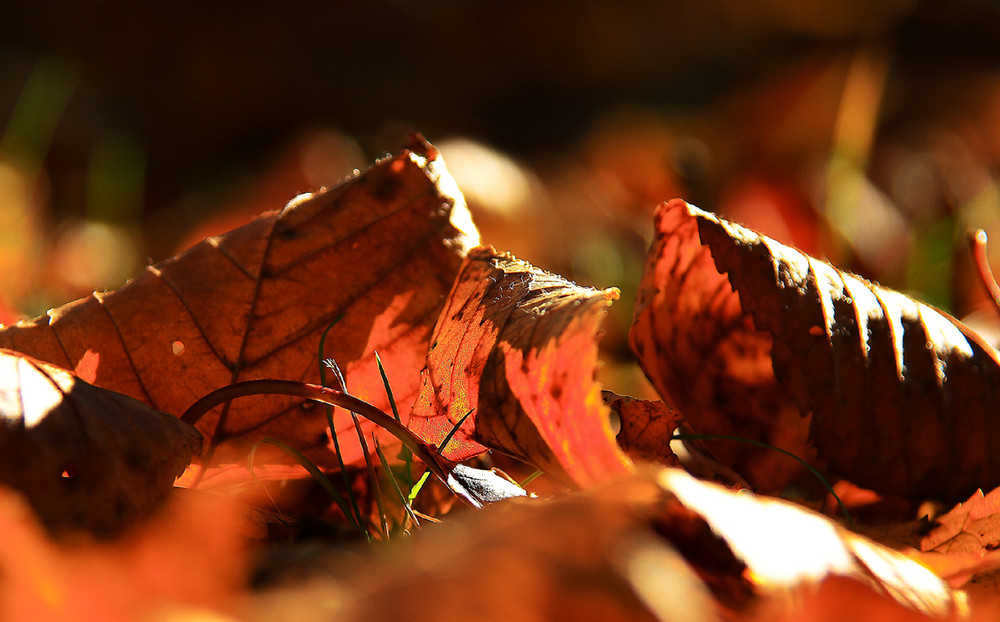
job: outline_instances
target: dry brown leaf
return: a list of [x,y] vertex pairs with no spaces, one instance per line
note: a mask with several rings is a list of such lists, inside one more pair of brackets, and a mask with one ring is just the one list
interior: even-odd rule
[[441,453],[448,459],[462,460],[490,448],[500,450],[583,486],[627,472],[627,460],[613,443],[608,410],[601,401],[600,387],[594,379],[599,325],[618,290],[601,291],[580,287],[492,249],[482,248],[471,251],[454,285],[433,335],[422,386],[409,421],[412,430],[424,441],[437,446],[464,416],[471,414]]
[[[747,342],[758,345],[721,353],[728,340],[708,348],[719,362],[700,373],[715,379],[706,382],[742,402],[744,384],[728,382],[734,376],[765,378],[763,362],[772,367],[787,396],[768,382],[765,394],[748,396],[771,404],[773,412],[784,414],[790,401],[812,417],[808,428],[819,453],[834,470],[857,483],[880,492],[919,498],[934,496],[952,500],[979,487],[991,488],[1000,481],[999,464],[991,458],[1000,451],[1000,421],[994,416],[1000,364],[997,353],[957,320],[907,297],[845,273],[789,247],[677,200],[660,206],[657,219],[660,236],[647,266],[656,276],[647,275],[631,339],[649,376],[670,395],[700,382],[683,369],[685,348],[671,343],[675,333],[716,317],[740,325]],[[727,303],[720,312],[714,298],[700,294],[689,304],[684,297],[691,271],[670,268],[670,256],[678,266],[696,256],[701,274],[709,274],[705,250],[709,249],[717,271],[725,274],[740,297],[735,302],[718,277],[709,277],[714,292]],[[705,413],[695,408],[700,393],[694,391],[678,404],[698,433]],[[770,427],[800,438],[804,424],[782,415],[766,420]],[[735,420],[729,433],[760,439]],[[662,310],[676,290],[672,297],[684,311]],[[697,226],[701,242],[695,247],[691,228]],[[711,426],[727,425],[723,418],[711,418]],[[662,250],[672,244],[680,248],[672,253]],[[682,277],[680,286],[671,278]],[[676,231],[687,231],[678,239]]]
[[250,604],[251,620],[295,619],[303,622],[325,620],[354,621],[387,620],[429,621],[456,620],[539,622],[562,620],[709,622],[717,619],[710,593],[673,547],[650,528],[649,515],[659,493],[655,484],[647,480],[629,479],[551,501],[507,502],[451,519],[402,542],[391,543],[375,556],[369,550],[331,553],[289,573],[287,579],[270,586]]
[[[775,379],[770,360],[771,337],[755,329],[728,280],[715,267],[709,249],[700,244],[696,219],[688,214],[685,203],[679,201],[661,205],[655,213],[655,238],[649,252],[635,308],[630,342],[648,378],[664,400],[678,409],[693,432],[704,434],[726,434],[764,441],[809,460],[808,425]],[[759,490],[777,491],[801,472],[801,466],[778,453],[740,443],[715,441],[707,447],[721,462],[734,468]]]
[[[88,381],[132,396],[178,417],[196,399],[219,387],[243,379],[274,378],[319,382],[318,346],[322,332],[332,323],[324,354],[338,360],[352,393],[386,410],[389,406],[373,355],[379,351],[401,411],[405,414],[415,395],[431,329],[467,248],[476,245],[478,236],[459,193],[434,148],[418,137],[398,156],[387,159],[333,189],[298,197],[279,212],[270,212],[225,235],[209,238],[174,258],[151,267],[116,292],[93,295],[49,312],[47,316],[0,331],[0,344],[71,369]],[[294,398],[272,396],[234,402],[204,417],[198,427],[217,448],[217,462],[244,462],[249,444],[267,436],[280,438],[322,465],[336,464],[328,448],[327,423],[321,409]],[[361,458],[351,422],[344,418],[342,447],[347,463]]]
[[690,215],[697,220],[702,241],[709,246],[718,269],[727,274],[756,326],[774,336],[772,355],[775,374],[803,412],[812,412],[811,435],[819,451],[834,469],[861,485],[886,493],[917,497],[959,498],[980,487],[991,488],[1000,482],[1000,463],[991,458],[1000,450],[1000,420],[995,415],[998,406],[995,388],[1000,380],[1000,354],[954,318],[896,292],[878,286],[744,228],[689,206]]
[[678,458],[670,448],[671,439],[681,419],[681,414],[660,401],[644,400],[615,394],[608,391],[602,391],[604,402],[618,418],[620,428],[616,436],[618,444],[627,455],[635,460],[658,463],[671,466],[679,466]]
[[921,540],[920,547],[921,551],[935,551],[941,553],[968,553],[983,554],[988,550],[996,549],[1000,544],[1000,487],[985,495],[979,489],[966,501],[958,504],[949,511],[935,519],[936,527]]
[[192,427],[167,414],[153,410],[132,398],[87,384],[61,369],[6,350],[0,350],[0,474],[0,482],[19,489],[31,502],[37,512],[49,528],[86,528],[101,533],[114,533],[159,505],[201,446],[201,435]]

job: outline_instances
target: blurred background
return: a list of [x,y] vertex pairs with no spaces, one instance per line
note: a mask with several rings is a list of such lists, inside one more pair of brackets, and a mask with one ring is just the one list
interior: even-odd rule
[[331,184],[405,144],[407,132],[418,130],[441,149],[469,202],[486,242],[587,285],[623,289],[604,337],[610,356],[627,356],[625,337],[657,202],[684,198],[964,317],[986,330],[993,317],[978,286],[964,240],[969,226],[993,232],[992,263],[1000,264],[1000,1],[824,0],[565,2],[336,2],[184,2],[105,0],[4,2],[0,27],[0,295],[5,323],[98,290],[115,288],[151,261],[160,261],[209,234],[220,233],[303,192]]

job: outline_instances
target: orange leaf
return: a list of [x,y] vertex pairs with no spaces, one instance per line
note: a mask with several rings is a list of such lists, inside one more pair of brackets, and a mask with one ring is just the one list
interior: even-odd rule
[[[790,605],[786,603],[768,603],[750,618],[764,622],[842,622],[849,619],[858,622],[929,622],[941,618],[909,608],[886,594],[874,589],[867,581],[840,576],[831,576],[826,578],[812,591]],[[954,620],[969,619],[963,612],[956,612],[945,619]]]
[[0,487],[0,530],[4,535],[4,544],[0,549],[0,620],[48,620],[118,622],[159,619],[227,619],[220,615],[235,609],[237,591],[241,586],[246,568],[244,521],[234,501],[210,495],[174,497],[146,526],[112,542],[98,543],[76,540],[58,545],[47,538],[18,494]]
[[[133,396],[161,410],[177,415],[209,391],[242,379],[277,378],[319,382],[318,346],[322,332],[332,323],[325,354],[338,360],[352,393],[384,409],[389,407],[373,355],[378,349],[402,412],[406,412],[415,394],[431,328],[466,249],[479,240],[460,195],[432,146],[418,138],[400,155],[385,160],[335,188],[296,198],[279,212],[270,212],[227,234],[209,238],[181,254],[147,270],[116,292],[94,295],[49,312],[47,316],[0,331],[0,344],[73,369],[91,352],[99,355],[95,383]],[[218,462],[243,462],[250,444],[267,436],[280,438],[323,466],[336,463],[328,449],[327,422],[321,410],[292,397],[270,396],[264,399],[231,403],[201,419],[198,426],[218,449]],[[351,423],[344,417],[342,449],[348,464],[361,456]]]
[[4,422],[0,429],[0,481],[24,493],[46,524],[53,528],[88,528],[103,533],[118,531],[139,516],[147,515],[165,497],[201,445],[199,432],[170,415],[156,411],[131,398],[87,384],[61,369],[5,350],[0,350],[0,416]]
[[[731,620],[752,619],[763,610],[773,617],[809,613],[801,609],[802,601],[827,592],[830,583],[844,578],[853,584],[852,599],[838,604],[842,619],[863,619],[868,607],[905,614],[903,619],[938,618],[962,611],[962,596],[917,562],[841,528],[829,519],[789,503],[731,491],[696,480],[679,469],[650,468],[550,501],[528,499],[504,502],[424,530],[389,555],[359,557],[355,552],[334,551],[293,576],[300,582],[281,581],[257,594],[253,609],[296,619],[380,620],[385,619],[436,620],[446,611],[449,618],[483,620]],[[318,602],[330,602],[331,610],[316,612]],[[333,592],[341,596],[333,601],[321,600]]]
[[492,249],[479,248],[471,252],[461,270],[432,337],[421,389],[410,418],[411,429],[427,442],[437,446],[466,414],[473,413],[441,453],[447,458],[460,461],[490,448],[500,450],[583,486],[626,471],[627,460],[614,443],[607,409],[600,400],[600,388],[593,378],[597,360],[596,338],[607,307],[618,295],[617,290],[600,291],[577,286]]
[[[726,277],[717,271],[708,248],[700,245],[697,222],[682,200],[660,205],[655,214],[655,238],[649,252],[635,308],[629,342],[648,378],[667,403],[677,407],[693,431],[702,434],[724,434],[765,441],[808,460],[811,450],[807,445],[808,425],[775,379],[770,360],[771,337],[757,330]],[[734,468],[758,489],[777,491],[802,471],[799,465],[775,452],[734,442],[713,442],[709,448],[722,462]]]

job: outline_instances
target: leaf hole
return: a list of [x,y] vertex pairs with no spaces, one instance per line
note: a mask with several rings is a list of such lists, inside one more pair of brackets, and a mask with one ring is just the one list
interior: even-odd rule
[[75,466],[71,465],[64,466],[64,468],[60,476],[62,481],[69,491],[73,491],[78,483],[78,472]]
[[185,350],[185,344],[180,340],[174,340],[171,344],[171,351],[175,356],[179,356],[183,354]]

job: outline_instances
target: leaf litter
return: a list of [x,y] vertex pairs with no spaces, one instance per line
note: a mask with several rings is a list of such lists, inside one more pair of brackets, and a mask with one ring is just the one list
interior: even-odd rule
[[[669,441],[680,422],[698,432],[722,432],[760,439],[869,485],[914,497],[947,496],[993,481],[989,433],[973,439],[969,427],[992,420],[974,398],[988,397],[994,353],[957,322],[896,293],[883,290],[680,201],[662,205],[630,336],[637,357],[666,403],[604,395],[594,379],[601,319],[618,292],[585,289],[490,248],[472,248],[478,239],[435,148],[418,138],[399,156],[385,160],[339,187],[303,198],[151,269],[115,293],[92,296],[0,333],[1,341],[179,415],[201,396],[245,380],[305,386],[318,371],[314,344],[333,318],[328,355],[340,364],[358,399],[380,413],[383,427],[405,429],[412,454],[473,482],[494,472],[452,462],[489,450],[514,454],[579,492],[538,499],[507,499],[411,537],[381,560],[368,551],[322,550],[304,568],[279,574],[237,616],[268,620],[295,611],[312,620],[334,612],[341,619],[427,618],[454,611],[489,619],[572,617],[610,619],[746,619],[805,616],[803,604],[844,594],[904,619],[964,615],[965,597],[915,558],[873,542],[795,504],[726,489],[656,463],[674,464]],[[328,448],[331,433],[346,442],[343,428],[328,433],[324,419],[288,399],[241,406],[224,397],[224,412],[197,418],[210,447],[204,467],[219,464],[271,435],[315,458],[320,469],[337,469]],[[874,439],[845,438],[830,430],[831,403],[844,410],[845,422],[883,442],[879,474],[858,458]],[[795,479],[795,470],[769,459],[749,477],[756,486],[778,490]],[[939,518],[947,541],[976,529],[975,504],[964,513]],[[738,473],[755,463],[750,452],[716,452]],[[34,584],[35,606],[45,614],[64,601],[46,599],[48,584]],[[390,416],[382,380],[387,369],[403,423]],[[864,398],[886,403],[887,418],[867,422]],[[241,535],[255,524],[244,515],[215,525]],[[885,396],[900,396],[918,410],[914,422]],[[128,464],[141,475],[163,477],[173,469]],[[32,530],[29,512],[16,511],[14,527]],[[23,542],[42,542],[29,557],[52,545],[24,530]],[[134,533],[168,545],[140,525]],[[929,421],[944,435],[913,428]],[[495,575],[514,591],[493,589]],[[662,587],[675,589],[677,599],[664,600]],[[953,417],[945,402],[967,409]],[[66,441],[90,449],[91,440]],[[267,523],[253,537],[266,539]],[[383,465],[397,459],[382,451]],[[153,316],[165,323],[149,330]]]

